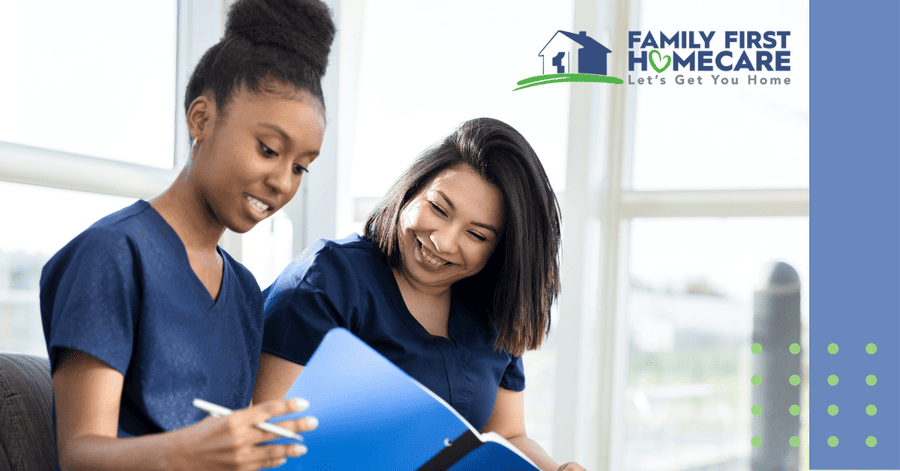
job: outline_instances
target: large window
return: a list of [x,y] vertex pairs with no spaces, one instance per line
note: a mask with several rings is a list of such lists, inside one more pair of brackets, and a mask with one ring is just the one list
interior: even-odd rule
[[[801,347],[800,359],[806,358],[809,287],[808,183],[809,179],[808,47],[808,2],[680,2],[640,0],[635,30],[670,33],[676,30],[756,31],[762,30],[790,31],[788,46],[791,51],[791,72],[765,75],[791,78],[791,85],[749,85],[746,73],[728,73],[729,85],[712,84],[711,73],[692,73],[705,79],[704,85],[633,86],[632,151],[623,148],[623,191],[619,213],[624,236],[615,249],[625,269],[616,279],[622,299],[614,314],[626,331],[617,354],[623,357],[619,398],[622,453],[611,459],[627,470],[750,469],[750,456],[768,452],[751,444],[753,436],[766,432],[752,426],[769,412],[750,408],[775,406],[753,402],[752,374],[773,367],[751,352],[751,343],[775,344],[760,328],[761,302],[774,262],[787,262],[799,274],[801,302],[780,325],[802,324],[796,340]],[[806,431],[806,386],[805,359],[795,372],[803,383],[791,390],[802,410],[796,419]],[[797,470],[805,459],[806,435],[798,430],[799,442],[784,465]],[[651,71],[630,73],[636,77],[656,74]],[[776,413],[789,418],[787,405]]]
[[39,314],[38,287],[42,267],[65,243],[100,218],[135,201],[157,195],[173,181],[185,160],[189,145],[180,105],[190,69],[222,33],[222,0],[171,0],[148,2],[93,0],[86,2],[6,2],[0,8],[0,50],[5,72],[0,79],[0,154],[0,216],[5,223],[0,239],[0,351],[46,355]]
[[42,267],[52,255],[70,240],[98,219],[130,204],[135,199],[121,197],[0,182],[0,198],[7,203],[0,205],[0,219],[6,222],[4,231],[0,232],[0,351],[24,353],[40,356],[47,356],[43,335],[39,310],[39,284]]
[[[324,85],[329,120],[323,151],[292,204],[245,236],[226,235],[222,245],[252,270],[264,288],[299,251],[319,237],[334,238],[361,231],[364,216],[417,154],[466,119],[484,116],[499,118],[520,130],[539,154],[564,208],[563,290],[550,338],[541,350],[525,354],[527,433],[559,460],[577,460],[589,469],[634,470],[749,469],[752,429],[753,299],[769,262],[787,261],[800,275],[802,322],[808,320],[808,4],[804,0],[751,2],[635,0],[507,1],[424,2],[409,0],[333,1],[339,34]],[[152,197],[174,180],[189,147],[179,105],[189,72],[204,51],[220,37],[226,0],[99,1],[87,5],[10,3],[0,8],[0,51],[7,67],[18,72],[0,77],[0,192],[0,217],[11,224],[0,236],[0,350],[45,354],[37,307],[37,284],[44,261],[88,224],[138,198]],[[511,92],[517,81],[540,73],[540,51],[557,30],[586,31],[612,49],[609,74],[625,78],[626,30],[791,30],[791,86],[706,85],[690,88],[595,84],[557,84]],[[805,329],[800,343],[805,357]]]
[[[628,377],[625,395],[626,469],[743,469],[748,465],[751,441],[753,361],[759,361],[751,351],[754,336],[755,316],[764,315],[755,297],[766,293],[774,262],[785,262],[799,271],[802,300],[796,311],[777,314],[794,316],[778,320],[785,330],[808,315],[808,220],[804,218],[641,218],[631,222],[630,275],[625,313],[628,329]],[[795,340],[805,345],[802,335]],[[787,418],[788,407],[780,412]],[[787,377],[781,379],[788,389]]]
[[0,141],[70,153],[169,169],[174,166],[176,107],[176,41],[178,1],[174,0],[127,2],[116,0],[92,0],[81,2],[56,0],[37,2],[4,2],[0,10],[0,40],[4,73],[0,74]]

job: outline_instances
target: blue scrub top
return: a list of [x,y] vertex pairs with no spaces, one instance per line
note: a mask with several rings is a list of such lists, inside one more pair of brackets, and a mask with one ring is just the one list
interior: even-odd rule
[[192,406],[193,398],[200,398],[234,409],[248,407],[257,375],[263,327],[262,296],[257,283],[249,271],[219,248],[225,266],[218,299],[214,300],[190,266],[184,245],[171,227],[145,200],[132,205],[100,220],[70,242],[45,265],[41,279],[41,313],[52,372],[58,367],[57,349],[64,347],[90,354],[121,373],[124,377],[119,418],[119,437],[134,436],[178,429],[201,420],[206,414]]
[[306,364],[326,333],[334,327],[346,328],[455,408],[476,430],[482,430],[492,411],[498,387],[516,391],[524,390],[524,373],[521,358],[492,348],[498,330],[467,310],[458,299],[452,298],[449,325],[449,338],[431,335],[408,311],[392,272],[375,244],[355,234],[338,241],[320,240],[295,259],[266,291],[266,313],[263,351],[302,365]]

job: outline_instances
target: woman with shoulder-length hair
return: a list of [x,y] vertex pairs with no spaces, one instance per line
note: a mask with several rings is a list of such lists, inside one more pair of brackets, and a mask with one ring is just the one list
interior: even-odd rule
[[550,328],[550,310],[559,290],[560,217],[558,204],[540,161],[527,141],[513,127],[494,119],[483,118],[467,121],[439,143],[424,151],[397,181],[367,219],[364,236],[353,235],[340,241],[319,241],[294,260],[268,290],[263,348],[254,401],[283,397],[330,328],[345,327],[450,404],[478,430],[496,432],[515,444],[543,469],[582,469],[574,462],[559,467],[525,434],[523,414],[524,375],[521,354],[540,346]]

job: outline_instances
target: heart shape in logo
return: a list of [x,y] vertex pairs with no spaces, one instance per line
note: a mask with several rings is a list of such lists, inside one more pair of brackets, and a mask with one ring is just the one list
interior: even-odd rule
[[[658,50],[654,49],[654,50],[650,52],[649,57],[650,63],[653,68],[659,73],[661,73],[667,69],[671,63],[671,56],[663,56]],[[658,62],[662,63],[665,58],[665,64],[661,67],[657,66],[657,61],[654,60],[654,53],[659,57]]]

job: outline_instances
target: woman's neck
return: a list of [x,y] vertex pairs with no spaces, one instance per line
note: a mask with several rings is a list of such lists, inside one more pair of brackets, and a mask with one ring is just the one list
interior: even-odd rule
[[443,287],[419,286],[413,283],[399,269],[393,269],[392,271],[401,293],[404,303],[409,311],[422,327],[432,335],[449,338],[449,318],[451,295],[450,286]]
[[218,242],[225,230],[225,226],[218,222],[208,211],[204,203],[196,192],[192,191],[186,180],[186,170],[180,174],[176,180],[166,191],[149,201],[151,205],[173,229],[179,237],[187,250],[191,251],[196,250],[209,253],[215,253]]

